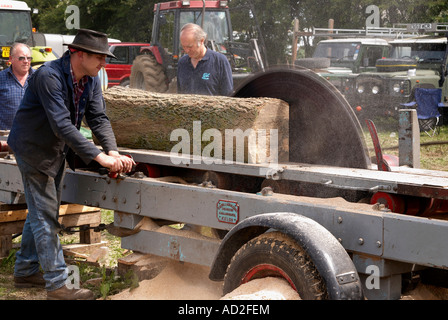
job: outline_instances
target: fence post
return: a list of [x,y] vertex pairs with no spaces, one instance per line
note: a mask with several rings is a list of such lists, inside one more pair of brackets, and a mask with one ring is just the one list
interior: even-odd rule
[[399,112],[399,166],[408,166],[414,168],[420,168],[420,133],[418,120],[417,113],[415,109],[400,109]]

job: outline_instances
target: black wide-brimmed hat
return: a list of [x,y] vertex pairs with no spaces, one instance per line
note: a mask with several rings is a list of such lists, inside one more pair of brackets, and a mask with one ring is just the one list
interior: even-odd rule
[[68,45],[68,47],[82,51],[98,54],[102,54],[106,55],[110,57],[116,58],[109,50],[108,39],[106,34],[99,32],[91,30],[85,29],[79,29],[72,43]]

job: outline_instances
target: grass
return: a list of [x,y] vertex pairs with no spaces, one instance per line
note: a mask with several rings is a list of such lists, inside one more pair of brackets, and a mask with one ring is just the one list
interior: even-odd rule
[[[121,238],[115,236],[105,231],[101,233],[102,240],[107,242],[108,252],[107,259],[107,263],[99,267],[86,264],[81,261],[76,265],[79,267],[80,273],[81,283],[84,283],[83,287],[92,290],[97,298],[107,299],[108,296],[116,294],[127,288],[133,288],[138,286],[138,279],[136,275],[131,272],[119,277],[116,272],[116,268],[118,259],[124,256],[129,252],[121,247]],[[108,224],[114,222],[114,212],[111,210],[101,210],[101,223]],[[62,237],[60,242],[64,244],[65,239]]]

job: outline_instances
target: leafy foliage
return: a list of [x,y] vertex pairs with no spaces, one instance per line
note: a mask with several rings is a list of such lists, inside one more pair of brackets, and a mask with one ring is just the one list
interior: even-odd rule
[[[288,62],[293,35],[292,31],[294,18],[298,18],[300,22],[300,31],[308,30],[312,27],[327,28],[329,19],[334,19],[334,28],[361,29],[366,25],[366,21],[371,13],[365,11],[368,6],[374,4],[380,8],[380,27],[390,27],[396,24],[418,22],[431,22],[448,23],[448,2],[444,0],[378,0],[374,3],[370,0],[360,0],[356,2],[345,0],[229,0],[229,6],[232,10],[232,23],[234,30],[238,30],[238,35],[241,41],[246,41],[250,38],[257,38],[261,44],[266,44],[269,65],[282,64]],[[68,15],[65,11],[68,5],[77,5],[80,10],[80,22],[81,28],[88,28],[108,33],[109,37],[127,41],[150,42],[155,3],[160,1],[153,0],[25,0],[31,8],[39,8],[39,14],[33,16],[33,24],[41,32],[49,33],[74,34],[75,30],[67,28],[65,23]],[[302,37],[302,45],[308,57],[312,52],[313,44],[309,37]]]
[[153,16],[153,10],[155,1],[133,0],[67,0],[62,1],[56,0],[27,0],[28,5],[39,10],[38,14],[32,17],[34,27],[40,32],[46,33],[69,34],[75,34],[77,30],[71,29],[67,29],[66,21],[69,16],[66,12],[68,5],[74,5],[78,7],[80,11],[80,24],[81,28],[91,29],[107,33],[109,37],[119,39],[123,41],[150,41]]

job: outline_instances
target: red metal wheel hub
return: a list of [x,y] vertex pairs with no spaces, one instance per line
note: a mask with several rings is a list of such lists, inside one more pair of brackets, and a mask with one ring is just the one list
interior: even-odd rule
[[244,284],[254,279],[259,278],[267,277],[271,276],[276,277],[280,277],[285,279],[296,292],[298,290],[297,289],[294,284],[290,277],[280,268],[274,265],[268,264],[261,264],[254,267],[247,272],[243,278],[240,284]]

